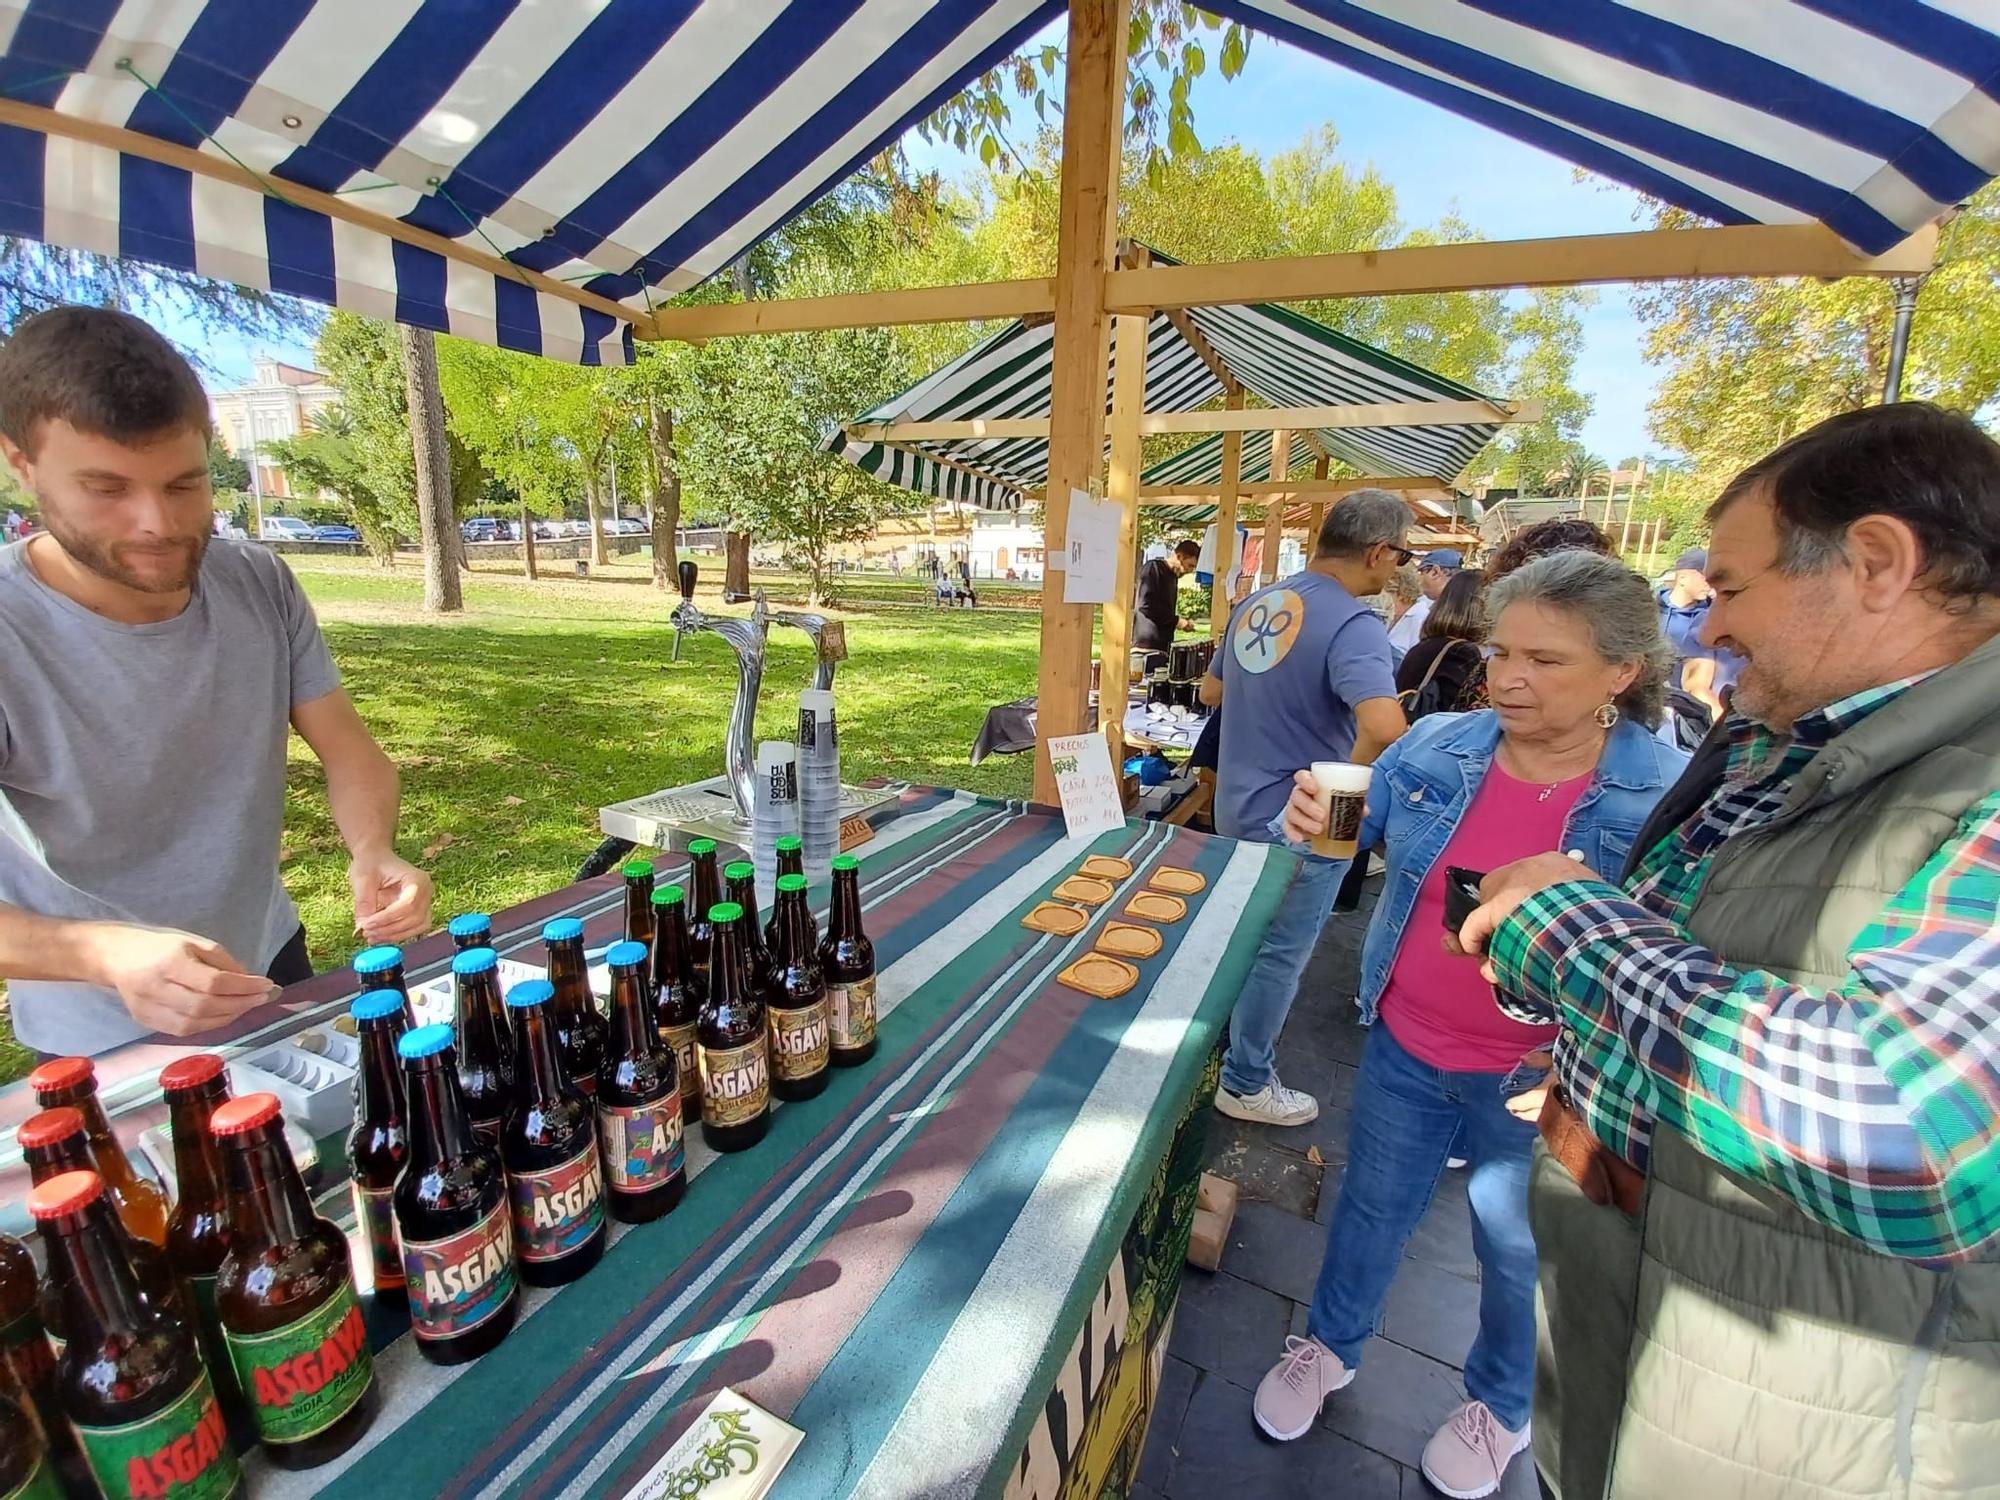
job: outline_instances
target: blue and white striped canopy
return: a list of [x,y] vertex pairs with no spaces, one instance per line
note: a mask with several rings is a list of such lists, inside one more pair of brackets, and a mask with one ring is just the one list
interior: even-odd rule
[[[0,232],[147,260],[571,360],[619,361],[655,303],[713,275],[1063,11],[1057,0],[0,0]],[[2000,19],[1989,0],[1782,0],[1208,0],[1210,8],[1720,222],[1825,222],[1864,252],[1880,252],[2000,171]],[[588,307],[531,282],[530,271],[593,295]],[[196,166],[115,135],[121,130],[197,156]],[[383,230],[383,218],[439,238],[422,244]],[[323,212],[314,191],[369,212]]]

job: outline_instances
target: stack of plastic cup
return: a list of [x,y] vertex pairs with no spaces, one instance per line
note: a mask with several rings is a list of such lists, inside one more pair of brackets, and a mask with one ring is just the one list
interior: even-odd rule
[[769,911],[775,901],[776,841],[781,837],[800,835],[799,779],[794,744],[784,741],[765,741],[758,743],[752,834],[752,859],[756,872],[756,888],[760,911]]
[[814,883],[828,879],[832,860],[839,851],[840,823],[840,776],[838,738],[834,696],[831,690],[807,689],[801,692],[797,749],[800,805],[800,829],[806,873]]

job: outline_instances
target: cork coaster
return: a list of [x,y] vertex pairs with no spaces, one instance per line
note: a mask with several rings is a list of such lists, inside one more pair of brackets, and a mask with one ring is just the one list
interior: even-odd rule
[[1081,930],[1090,921],[1087,913],[1073,906],[1051,901],[1041,903],[1023,918],[1022,925],[1030,929],[1062,936],[1070,936]]
[[1092,952],[1081,957],[1056,976],[1060,982],[1072,988],[1102,999],[1116,998],[1134,987],[1139,979],[1138,969],[1121,959]]
[[1077,875],[1064,880],[1052,893],[1055,898],[1076,902],[1089,906],[1101,905],[1111,900],[1115,893],[1113,885],[1101,879]]
[[1148,883],[1149,889],[1185,896],[1197,894],[1206,888],[1206,878],[1199,873],[1182,867],[1161,866],[1153,872]]
[[1130,877],[1133,873],[1133,866],[1126,860],[1112,856],[1094,855],[1087,858],[1075,873],[1085,876],[1118,881]]
[[1097,952],[1130,959],[1144,959],[1159,953],[1163,943],[1162,933],[1153,928],[1113,922],[1107,925],[1094,946]]
[[1125,917],[1151,922],[1169,923],[1178,922],[1186,916],[1187,908],[1185,901],[1175,895],[1141,892],[1129,901],[1123,913]]

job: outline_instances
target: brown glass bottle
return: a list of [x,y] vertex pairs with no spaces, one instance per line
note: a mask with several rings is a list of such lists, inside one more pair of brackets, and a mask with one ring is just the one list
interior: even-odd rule
[[807,880],[801,873],[779,876],[773,914],[778,926],[773,982],[767,994],[772,1036],[772,1092],[779,1100],[794,1101],[815,1097],[827,1087],[830,1061],[829,1000],[819,960],[816,928],[807,903]]
[[500,989],[497,954],[489,947],[456,952],[452,961],[455,1001],[455,1057],[463,1109],[473,1129],[496,1146],[514,1073],[511,1034]]
[[748,861],[734,861],[724,868],[725,889],[724,900],[742,907],[745,914],[744,938],[748,948],[756,983],[761,991],[768,991],[772,981],[774,965],[760,920],[755,888],[755,873],[753,864]]
[[514,1029],[516,1079],[500,1141],[514,1223],[514,1241],[522,1279],[533,1286],[560,1286],[581,1277],[601,1259],[608,1238],[601,1167],[591,1101],[570,1079],[557,1039],[556,989],[549,981],[530,980],[514,986],[506,997]]
[[212,1112],[231,1097],[222,1057],[204,1052],[176,1060],[161,1071],[160,1082],[169,1111],[178,1198],[168,1221],[167,1259],[192,1307],[195,1335],[233,1439],[241,1449],[258,1440],[254,1418],[237,1383],[217,1309],[217,1280],[228,1247],[228,1215],[220,1144],[209,1129]]
[[96,1481],[107,1497],[171,1493],[178,1500],[227,1500],[243,1491],[240,1467],[206,1369],[186,1324],[141,1296],[101,1180],[93,1170],[60,1173],[32,1189],[28,1206],[42,1238],[52,1277],[62,1285],[66,1320],[74,1335],[57,1363],[58,1396]]
[[[774,845],[776,860],[775,869],[776,877],[781,878],[787,874],[804,874],[802,839],[794,834],[778,837]],[[765,922],[764,933],[767,950],[775,957],[778,949],[778,928],[777,903],[774,898],[773,912]]]
[[655,879],[654,866],[649,860],[635,859],[625,863],[621,871],[624,882],[624,939],[651,945],[653,928],[651,901]]
[[82,1114],[89,1141],[91,1164],[103,1180],[121,1219],[133,1234],[157,1246],[165,1245],[168,1199],[162,1187],[138,1175],[114,1135],[96,1091],[94,1068],[89,1058],[65,1057],[40,1064],[28,1079],[42,1110],[71,1106]]
[[[44,1331],[40,1303],[40,1285],[32,1254],[21,1240],[0,1232],[0,1365],[31,1405],[43,1431],[58,1437],[68,1433],[54,1391],[55,1354]],[[0,1476],[0,1495],[7,1494],[5,1476]]]
[[251,1406],[268,1459],[280,1468],[304,1469],[328,1462],[358,1441],[375,1419],[379,1398],[365,1324],[353,1283],[345,1234],[316,1213],[284,1138],[281,1108],[275,1096],[261,1092],[230,1101],[214,1110],[209,1127],[223,1148],[229,1207],[229,1249],[217,1279],[217,1306],[238,1382]]
[[696,1037],[699,1015],[708,989],[704,978],[696,969],[686,917],[686,898],[682,886],[672,884],[656,889],[653,897],[655,934],[652,956],[655,1025],[662,1041],[675,1052],[681,1095],[684,1128],[700,1118],[701,1089]]
[[713,944],[713,925],[710,914],[714,906],[724,900],[717,860],[716,840],[703,838],[689,843],[691,913],[689,920],[691,945],[690,950],[694,967],[705,983],[709,983]]
[[403,996],[406,1027],[417,1024],[409,996],[402,949],[391,945],[378,945],[364,950],[355,956],[351,963],[360,991],[365,992],[381,989],[392,990]]
[[565,1072],[576,1088],[587,1095],[594,1092],[598,1067],[603,1060],[607,1029],[590,990],[582,922],[575,918],[558,918],[545,924],[542,934],[546,948],[548,981],[554,989],[554,1001],[551,1013]]
[[0,1361],[0,1495],[7,1500],[65,1500],[62,1481],[58,1474],[57,1460],[45,1438],[46,1427],[28,1393],[19,1384],[10,1368]]
[[754,984],[744,926],[747,919],[740,905],[719,902],[708,913],[715,932],[709,992],[699,1018],[697,1041],[703,1091],[702,1131],[705,1142],[716,1152],[737,1152],[755,1145],[769,1131],[770,1048],[768,1012]]
[[452,918],[447,927],[455,951],[463,951],[474,948],[492,946],[491,920],[488,914],[479,912],[461,914]]
[[646,946],[635,940],[613,945],[606,956],[610,978],[610,1037],[595,1096],[601,1162],[612,1216],[626,1223],[647,1222],[661,1217],[680,1202],[686,1191],[680,1085],[676,1055],[656,1029]]
[[874,948],[863,927],[857,860],[851,855],[837,855],[832,862],[832,900],[826,934],[818,950],[830,1000],[831,1060],[835,1066],[854,1066],[872,1057],[877,1047],[876,976]]
[[409,1110],[409,1164],[397,1181],[392,1201],[404,1261],[412,1328],[419,1353],[435,1364],[452,1365],[475,1359],[497,1345],[514,1326],[519,1300],[506,1181],[496,1146],[474,1132],[462,1099],[450,1025],[417,1027],[398,1040]]
[[350,1007],[361,1049],[361,1065],[356,1084],[353,1124],[347,1139],[347,1157],[357,1221],[368,1249],[375,1297],[401,1300],[405,1295],[405,1275],[395,1233],[392,1200],[394,1187],[408,1156],[406,1094],[396,1044],[405,1031],[394,991],[375,991],[357,998]]

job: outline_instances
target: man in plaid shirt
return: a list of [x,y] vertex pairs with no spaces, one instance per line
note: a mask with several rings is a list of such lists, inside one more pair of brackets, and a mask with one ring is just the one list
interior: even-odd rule
[[[1492,872],[1460,940],[1507,992],[1542,1004],[1565,1025],[1557,1047],[1534,1183],[1546,1343],[1537,1403],[1536,1459],[1559,1495],[1959,1493],[2000,1474],[2000,1370],[1989,1353],[2000,1324],[2000,616],[2000,449],[1968,420],[1914,403],[1835,417],[1744,472],[1715,504],[1708,576],[1717,593],[1703,636],[1748,658],[1728,715],[1643,833],[1620,885],[1549,853]],[[1716,1410],[1706,1424],[1685,1380],[1691,1369]]]

